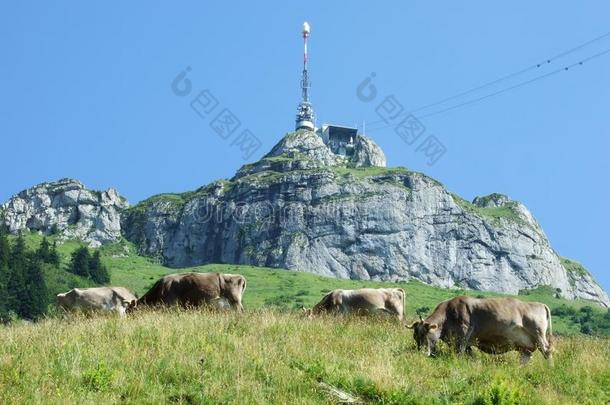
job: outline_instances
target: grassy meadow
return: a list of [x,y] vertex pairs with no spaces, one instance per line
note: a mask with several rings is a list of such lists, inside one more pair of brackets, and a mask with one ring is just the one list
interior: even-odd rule
[[125,319],[106,316],[46,319],[33,325],[18,323],[0,330],[0,403],[110,404],[115,403],[151,404],[166,403],[204,404],[322,404],[338,402],[339,398],[332,390],[337,389],[354,401],[384,404],[602,404],[610,402],[610,340],[584,337],[558,337],[553,367],[537,352],[529,365],[521,367],[516,353],[494,356],[478,353],[472,358],[454,355],[445,346],[437,358],[429,358],[416,350],[413,340],[404,325],[381,318],[348,317],[307,319],[296,313],[271,310],[252,310],[242,314],[201,310],[186,311],[171,309],[141,312]]
[[[142,311],[123,319],[105,315],[63,317],[50,307],[49,316],[35,323],[17,321],[0,329],[0,404],[23,403],[90,404],[121,403],[146,404],[169,403],[202,404],[230,403],[239,404],[310,404],[339,402],[342,396],[360,403],[399,404],[599,404],[610,403],[610,339],[582,335],[577,318],[584,315],[610,319],[610,312],[585,301],[570,301],[555,297],[555,291],[549,288],[523,291],[518,298],[546,303],[554,310],[562,309],[552,320],[556,343],[555,361],[552,367],[537,352],[527,367],[520,366],[517,353],[495,356],[478,353],[472,358],[455,355],[444,346],[437,358],[429,358],[416,350],[410,331],[400,324],[384,318],[332,317],[304,318],[299,308],[312,306],[327,292],[335,288],[383,287],[398,286],[406,290],[406,321],[416,319],[416,309],[427,313],[440,301],[459,295],[494,296],[498,294],[456,289],[440,289],[417,282],[387,283],[367,281],[342,280],[280,269],[214,264],[184,269],[169,269],[137,254],[133,244],[122,242],[101,248],[103,261],[111,271],[111,285],[124,286],[141,295],[162,275],[182,271],[241,273],[249,280],[243,301],[246,311],[241,314],[198,310],[186,311],[175,309]],[[65,271],[71,254],[81,243],[69,241],[58,246],[62,264],[57,268],[44,268],[49,296],[76,287],[93,286],[92,282]],[[34,249],[43,237],[31,233],[25,240]]]

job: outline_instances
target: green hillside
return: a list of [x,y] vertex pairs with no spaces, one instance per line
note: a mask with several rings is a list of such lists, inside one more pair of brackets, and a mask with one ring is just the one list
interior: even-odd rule
[[[426,314],[441,301],[462,294],[476,296],[498,296],[498,294],[458,289],[445,289],[429,286],[417,281],[396,283],[365,281],[345,280],[286,270],[237,265],[213,264],[182,269],[172,269],[159,265],[149,258],[136,255],[136,247],[127,241],[101,247],[103,261],[111,271],[111,285],[127,287],[140,296],[160,277],[169,273],[190,271],[203,272],[221,272],[242,274],[247,278],[248,283],[243,302],[246,309],[272,308],[282,310],[298,310],[302,307],[311,307],[327,292],[336,288],[387,287],[403,287],[406,292],[406,309],[407,319],[415,319],[417,308]],[[553,324],[555,333],[567,335],[579,334],[586,326],[588,334],[610,336],[610,313],[591,302],[566,300],[555,297],[554,289],[544,287],[534,290],[522,291],[519,297],[524,300],[543,302],[550,306],[554,313]],[[46,276],[49,294],[53,296],[59,292],[64,292],[74,287],[84,287],[93,286],[92,282],[59,269],[46,269]],[[82,244],[76,241],[70,241],[59,245],[58,250],[62,259],[62,267],[66,267],[72,251]],[[31,232],[26,239],[28,245],[35,249],[40,243],[42,236]]]

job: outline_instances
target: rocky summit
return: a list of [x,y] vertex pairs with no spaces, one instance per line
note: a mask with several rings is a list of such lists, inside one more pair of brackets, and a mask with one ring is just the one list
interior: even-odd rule
[[89,242],[91,246],[98,246],[104,243],[115,242],[121,238],[120,218],[122,211],[129,206],[128,202],[113,189],[101,192],[86,189],[83,184],[76,180],[70,179],[62,179],[55,182],[43,183],[14,195],[8,202],[0,206],[0,218],[9,231],[14,233],[26,229],[47,234],[58,233],[65,239],[79,239]]
[[[384,153],[371,139],[357,135],[349,155],[335,154],[315,132],[300,130],[286,136],[258,162],[241,167],[232,179],[217,181],[192,192],[154,196],[130,208],[115,192],[86,193],[79,183],[48,183],[20,193],[3,206],[5,221],[12,230],[27,228],[48,232],[52,224],[71,235],[102,243],[114,240],[120,235],[138,245],[141,254],[152,256],[171,267],[183,267],[208,263],[231,263],[284,268],[343,278],[370,280],[417,280],[437,286],[467,288],[516,294],[521,290],[549,285],[565,298],[584,298],[610,307],[609,296],[580,264],[557,256],[537,221],[524,205],[500,194],[478,197],[469,202],[450,192],[433,178],[401,167],[387,169]],[[72,198],[64,198],[70,187]],[[115,222],[120,211],[121,223]]]

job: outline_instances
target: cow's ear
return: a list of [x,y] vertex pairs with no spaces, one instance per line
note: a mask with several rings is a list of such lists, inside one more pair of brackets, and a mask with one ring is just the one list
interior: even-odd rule
[[431,330],[436,330],[438,326],[436,323],[432,323],[434,324],[429,324],[428,329]]
[[407,325],[405,326],[409,329],[414,329],[417,325],[420,322],[416,321],[412,323],[413,324]]

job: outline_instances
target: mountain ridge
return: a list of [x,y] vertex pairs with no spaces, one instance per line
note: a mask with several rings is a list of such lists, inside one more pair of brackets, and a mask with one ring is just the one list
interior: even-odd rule
[[342,278],[388,281],[416,279],[440,287],[466,287],[479,290],[515,293],[523,289],[552,286],[565,298],[586,298],[609,307],[610,298],[584,268],[558,255],[551,247],[541,227],[523,204],[497,193],[479,197],[470,202],[445,189],[441,183],[427,175],[402,168],[386,168],[384,152],[369,138],[359,136],[355,141],[357,153],[347,157],[333,153],[315,132],[299,131],[286,135],[260,161],[242,166],[231,179],[215,181],[194,191],[155,195],[131,207],[114,191],[101,193],[112,198],[76,198],[67,208],[53,203],[58,197],[47,199],[30,191],[30,205],[26,204],[28,195],[14,197],[0,208],[0,213],[11,231],[31,229],[49,232],[54,212],[59,212],[60,231],[99,244],[123,237],[137,244],[141,254],[152,256],[170,267],[183,267],[216,262],[286,268]]

